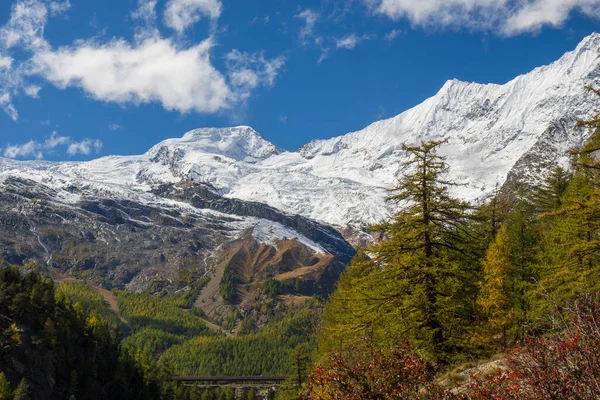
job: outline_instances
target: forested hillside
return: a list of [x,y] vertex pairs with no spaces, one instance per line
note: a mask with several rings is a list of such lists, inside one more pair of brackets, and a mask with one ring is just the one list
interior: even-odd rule
[[[432,141],[402,148],[411,155],[403,170],[407,172],[390,192],[389,200],[398,207],[391,221],[372,227],[384,240],[358,254],[341,278],[325,309],[318,337],[317,365],[304,396],[310,399],[410,398],[509,399],[587,399],[599,397],[600,361],[598,322],[600,317],[600,166],[597,155],[600,150],[600,113],[592,120],[579,122],[579,128],[593,130],[592,138],[583,148],[571,151],[572,171],[556,167],[543,183],[508,193],[499,191],[480,204],[467,204],[449,195],[451,187],[460,183],[447,180],[448,166],[437,151],[442,142]],[[447,372],[474,360],[485,360],[500,353],[485,376]],[[472,383],[454,388],[454,384],[468,380]]]
[[[102,300],[86,292],[61,288],[56,290],[53,282],[43,278],[32,272],[24,275],[16,268],[1,264],[0,269],[0,399],[124,399],[141,398],[148,399],[159,398],[158,388],[145,384],[141,371],[136,368],[134,361],[120,352],[120,333],[117,322],[107,316],[97,304]],[[81,301],[74,303],[71,299],[71,295]]]

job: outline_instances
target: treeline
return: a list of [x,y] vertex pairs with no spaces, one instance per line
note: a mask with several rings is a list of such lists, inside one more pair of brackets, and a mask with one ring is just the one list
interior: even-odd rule
[[117,325],[107,321],[96,311],[87,312],[81,302],[74,303],[64,292],[88,299],[87,306],[93,308],[98,299],[92,299],[76,290],[56,290],[53,282],[33,273],[22,274],[18,268],[2,264],[0,268],[0,399],[103,399],[158,398],[157,388],[147,385],[133,361],[120,352],[120,333]]
[[[574,346],[579,349],[584,345],[568,334],[575,331],[573,317],[588,321],[600,317],[594,304],[589,304],[585,313],[575,313],[583,299],[600,292],[600,163],[597,155],[600,150],[600,114],[591,120],[579,123],[594,130],[590,141],[581,149],[573,151],[571,173],[557,166],[542,184],[508,193],[498,191],[476,207],[452,197],[450,191],[455,184],[447,179],[448,166],[437,151],[442,142],[432,141],[416,146],[403,146],[410,157],[404,166],[405,174],[391,191],[389,200],[399,205],[393,219],[372,228],[384,239],[357,255],[339,281],[337,289],[326,306],[318,337],[317,368],[326,379],[313,381],[311,398],[361,398],[329,396],[330,382],[337,381],[322,371],[344,371],[351,376],[367,378],[372,371],[352,371],[362,365],[357,354],[371,354],[362,360],[390,365],[390,371],[395,371],[394,360],[401,359],[414,365],[426,365],[416,373],[428,377],[423,371],[443,371],[467,359],[480,359],[502,351],[512,353],[514,346],[525,346],[534,339],[552,335],[556,349]],[[552,367],[557,375],[566,375],[573,367],[570,357],[552,358],[556,364]],[[596,362],[600,353],[597,347],[585,345],[586,351],[578,354]],[[512,398],[499,383],[500,391],[470,398]],[[428,378],[418,384],[413,398],[433,380]],[[399,398],[383,390],[380,398]],[[589,367],[587,373],[600,375],[600,370]],[[578,331],[590,336],[596,332],[590,329]],[[550,396],[531,397],[521,394],[523,398],[558,398]],[[589,384],[590,380],[581,379],[581,385]],[[315,397],[315,389],[325,394]],[[532,376],[542,372],[531,369]],[[585,374],[586,368],[576,370]]]

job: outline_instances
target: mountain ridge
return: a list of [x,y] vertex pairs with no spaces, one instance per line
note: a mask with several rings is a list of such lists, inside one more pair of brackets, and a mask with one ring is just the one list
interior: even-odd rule
[[475,202],[508,180],[513,185],[540,180],[552,165],[569,166],[566,151],[583,143],[588,135],[585,131],[574,127],[576,120],[590,116],[596,107],[590,94],[585,91],[585,85],[600,84],[600,34],[594,33],[583,40],[576,48],[549,65],[538,67],[503,84],[484,84],[453,79],[446,82],[434,96],[394,117],[372,123],[363,129],[328,139],[315,139],[293,152],[278,148],[249,126],[195,129],[178,138],[166,139],[139,156],[110,156],[82,163],[63,163],[0,161],[0,177],[11,173],[41,182],[60,191],[72,184],[81,185],[110,196],[143,198],[157,185],[182,181],[191,181],[209,184],[222,196],[267,204],[290,214],[297,214],[341,228],[351,225],[362,226],[385,219],[391,211],[386,204],[387,189],[395,183],[406,157],[401,148],[403,143],[413,144],[429,139],[449,139],[439,152],[447,157],[453,180],[467,184],[455,190],[454,195]]

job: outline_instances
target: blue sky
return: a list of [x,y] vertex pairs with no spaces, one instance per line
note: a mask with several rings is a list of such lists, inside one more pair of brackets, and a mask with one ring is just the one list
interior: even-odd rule
[[454,78],[469,81],[503,83],[537,66],[554,61],[589,34],[600,29],[600,0],[311,0],[307,1],[273,0],[8,0],[0,2],[0,156],[22,159],[83,160],[109,154],[140,154],[163,139],[182,136],[189,129],[210,126],[250,125],[275,144],[291,151],[315,138],[327,138],[363,128],[371,122],[398,114],[436,93],[446,80]]

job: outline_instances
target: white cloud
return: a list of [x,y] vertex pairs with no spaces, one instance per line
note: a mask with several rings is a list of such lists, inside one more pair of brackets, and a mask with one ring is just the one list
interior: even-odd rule
[[191,111],[206,113],[213,113],[228,107],[235,97],[228,86],[223,75],[213,67],[210,61],[211,40],[207,40],[195,46],[184,49],[178,48],[171,40],[154,37],[137,44],[131,44],[123,40],[116,40],[107,44],[81,43],[75,46],[61,48],[56,51],[47,51],[36,53],[32,60],[33,73],[42,76],[60,88],[79,87],[95,99],[123,104],[160,102],[166,110],[176,110],[183,113]]
[[71,4],[69,0],[66,0],[61,2],[57,1],[54,1],[50,2],[49,7],[51,14],[51,15],[55,16],[56,15],[60,15],[65,13],[71,8]]
[[322,36],[316,34],[315,27],[320,18],[320,14],[314,10],[306,9],[296,14],[294,17],[303,21],[304,23],[299,33],[300,40],[303,46],[306,46],[313,43],[320,51],[320,55],[317,61],[319,64],[329,56],[329,48],[325,45],[325,41]]
[[39,98],[39,93],[42,88],[40,86],[34,85],[30,85],[25,88],[24,91],[27,96],[34,98]]
[[0,55],[0,70],[7,70],[11,69],[12,64],[14,60],[13,61],[12,57]]
[[156,8],[158,0],[138,0],[137,8],[130,14],[134,21],[142,21],[144,24],[135,27],[136,34],[135,35],[137,40],[141,40],[158,35],[156,24],[157,17]]
[[538,30],[546,25],[557,27],[561,26],[569,17],[573,11],[577,11],[594,18],[600,18],[600,0],[537,0],[528,2],[511,14],[503,25],[503,30],[505,34],[512,35],[525,32]]
[[91,154],[92,152],[97,153],[100,151],[103,145],[101,141],[99,140],[86,139],[80,142],[75,142],[68,145],[67,152],[68,154],[73,156],[78,154],[87,155]]
[[108,129],[112,131],[116,131],[122,129],[122,126],[118,124],[114,123],[110,123],[108,126]]
[[27,157],[33,156],[37,159],[42,159],[44,154],[40,151],[38,149],[40,145],[39,143],[32,140],[22,145],[8,145],[4,151],[4,157],[10,158]]
[[295,17],[304,21],[304,25],[301,29],[299,35],[301,40],[303,44],[307,44],[309,40],[314,38],[314,28],[319,18],[319,14],[311,9],[307,9],[295,15]]
[[8,23],[0,29],[0,44],[5,48],[9,49],[16,46],[20,46],[30,50],[48,46],[43,37],[44,28],[48,17],[48,10],[45,4],[37,0],[21,0],[12,5],[11,16]]
[[442,28],[463,28],[479,30],[490,30],[509,36],[538,30],[547,25],[557,27],[562,25],[574,11],[578,11],[590,17],[600,18],[600,0],[422,0],[418,1],[408,0],[362,0],[377,13],[386,15],[393,19],[407,18],[414,25],[425,27]]
[[219,19],[222,9],[222,3],[218,0],[169,0],[165,7],[164,18],[165,25],[181,33],[202,19],[202,17],[207,17],[213,20]]
[[8,55],[16,46],[31,52],[48,46],[42,35],[48,16],[48,10],[45,4],[37,0],[20,0],[13,4],[9,21],[5,25],[0,27],[0,108],[14,121],[18,120],[18,113],[13,103],[14,96],[23,91],[27,95],[33,94],[33,85],[25,84],[22,72],[22,65],[16,63],[14,59]]
[[[59,88],[78,87],[94,99],[121,104],[136,104],[159,103],[166,109],[182,112],[217,113],[231,108],[248,98],[252,89],[261,85],[271,86],[285,60],[281,57],[266,60],[262,53],[246,54],[244,59],[227,59],[228,67],[224,73],[215,68],[211,60],[213,45],[212,37],[192,46],[179,40],[161,37],[155,26],[157,0],[138,0],[138,8],[131,14],[135,21],[141,20],[146,24],[135,26],[136,34],[133,41],[116,38],[106,42],[102,37],[91,40],[76,40],[73,45],[54,48],[45,40],[43,34],[49,15],[66,12],[70,6],[69,1],[29,0],[17,0],[13,6],[9,22],[0,28],[0,107],[15,121],[19,116],[12,102],[18,93],[37,98],[41,87],[27,82],[32,78],[43,78]],[[219,17],[222,6],[220,0],[171,0],[166,4],[165,21],[180,33],[204,15],[213,20]],[[31,53],[31,58],[16,64],[5,52],[13,48]]]
[[336,39],[336,48],[341,49],[352,49],[356,47],[360,42],[374,38],[372,35],[365,35],[359,36],[354,33],[352,33],[340,39]]
[[40,142],[32,140],[20,145],[8,145],[4,151],[4,157],[13,158],[22,158],[33,157],[37,159],[42,159],[45,152],[51,151],[58,147],[67,146],[71,141],[70,137],[59,136],[55,130],[44,142]]
[[394,29],[385,35],[385,39],[390,42],[394,40],[402,34],[402,31],[398,29]]
[[14,121],[18,120],[18,113],[16,109],[13,105],[12,102],[12,98],[10,94],[5,92],[3,93],[0,92],[0,107],[4,112],[8,114],[10,118]]
[[245,53],[237,50],[232,50],[226,57],[228,71],[229,81],[239,97],[243,100],[249,96],[251,91],[259,86],[264,86],[269,87],[273,85],[280,71],[285,63],[285,57],[279,57],[271,59],[266,59],[263,53]]
[[343,38],[336,40],[336,46],[337,48],[352,49],[356,46],[359,40],[359,39],[355,34],[351,34]]

